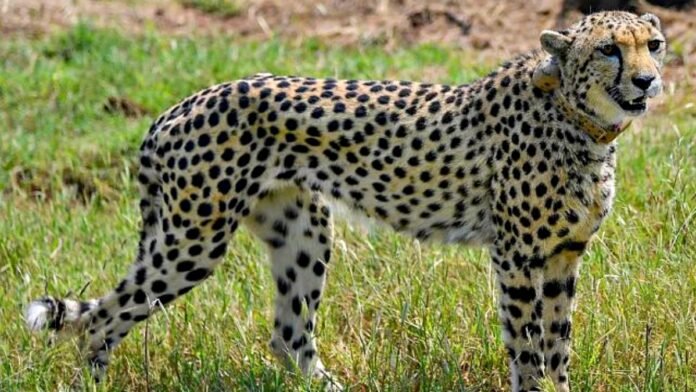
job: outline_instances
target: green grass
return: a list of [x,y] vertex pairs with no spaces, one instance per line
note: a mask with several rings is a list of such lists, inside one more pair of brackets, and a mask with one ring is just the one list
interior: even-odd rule
[[178,0],[182,5],[193,8],[196,8],[204,12],[218,15],[224,17],[229,17],[239,15],[243,9],[243,2],[236,0]]
[[[152,33],[134,39],[81,25],[68,32],[38,41],[0,40],[0,335],[0,391],[66,390],[81,377],[76,341],[48,347],[45,336],[29,335],[20,316],[24,304],[47,291],[59,295],[78,291],[89,281],[84,297],[100,296],[116,284],[135,256],[139,218],[134,180],[135,153],[152,117],[128,118],[103,111],[109,97],[124,97],[156,114],[198,88],[261,71],[320,76],[421,79],[423,69],[436,70],[438,82],[467,82],[488,71],[492,64],[475,64],[468,53],[426,45],[385,54],[380,48],[332,49],[314,41],[298,46],[276,41],[264,43],[235,43],[227,39],[176,39]],[[691,110],[675,110],[676,114],[655,116],[621,138],[616,208],[586,255],[579,287],[579,307],[575,317],[572,383],[576,391],[683,391],[696,389],[696,216],[696,121]],[[324,361],[345,383],[361,390],[491,391],[505,388],[508,371],[495,308],[495,287],[485,251],[423,244],[378,228],[368,233],[340,225],[326,298],[319,315],[318,334]],[[312,387],[277,366],[265,344],[272,330],[270,293],[274,288],[262,246],[243,230],[236,235],[226,260],[209,281],[148,322],[148,357],[144,356],[145,325],[139,326],[115,353],[107,381],[96,389],[111,390],[204,390],[274,390]],[[86,379],[80,388],[95,388]]]

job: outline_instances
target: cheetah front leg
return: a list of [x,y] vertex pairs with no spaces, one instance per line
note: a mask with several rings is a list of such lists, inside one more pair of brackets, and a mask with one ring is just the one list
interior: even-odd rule
[[575,290],[582,253],[586,244],[582,242],[574,242],[570,241],[560,245],[549,259],[544,268],[544,284],[543,288],[544,306],[543,318],[544,322],[544,346],[546,369],[558,392],[569,392],[568,366],[570,353],[571,315],[576,305],[575,296]]
[[506,250],[506,246],[493,246],[491,254],[499,285],[500,292],[499,303],[499,314],[503,328],[503,339],[509,356],[510,364],[512,392],[539,391],[539,382],[544,376],[544,365],[542,343],[543,332],[542,317],[543,306],[542,301],[543,269],[542,259],[524,254],[518,249]]
[[342,388],[324,368],[318,356],[315,338],[316,314],[324,288],[328,263],[331,257],[332,223],[329,209],[321,195],[298,188],[287,188],[271,193],[258,203],[245,223],[254,233],[268,245],[271,254],[272,272],[277,290],[274,325],[270,347],[274,354],[291,369],[298,368],[303,374],[315,376],[328,384],[329,389],[337,390]]

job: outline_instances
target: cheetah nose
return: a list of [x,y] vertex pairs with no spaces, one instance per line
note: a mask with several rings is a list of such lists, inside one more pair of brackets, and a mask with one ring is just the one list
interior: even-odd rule
[[655,79],[655,76],[649,75],[638,75],[640,76],[633,77],[632,80],[633,84],[639,88],[643,90],[647,90]]

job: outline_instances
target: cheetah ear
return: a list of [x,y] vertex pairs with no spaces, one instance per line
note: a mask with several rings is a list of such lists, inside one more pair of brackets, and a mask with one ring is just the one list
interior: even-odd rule
[[555,56],[549,56],[539,63],[535,69],[532,76],[532,82],[534,86],[545,92],[550,92],[560,86],[561,76],[560,68],[557,60]]
[[656,28],[656,29],[661,31],[661,23],[658,17],[653,14],[649,13],[642,14],[639,18],[648,22]]
[[540,40],[543,49],[548,53],[561,59],[563,59],[568,51],[572,42],[572,38],[562,32],[560,32],[549,30],[545,30],[541,33]]

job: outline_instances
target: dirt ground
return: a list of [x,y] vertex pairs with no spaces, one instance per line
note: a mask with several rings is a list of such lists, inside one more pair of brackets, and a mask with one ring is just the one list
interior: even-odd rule
[[[277,36],[293,42],[311,38],[343,45],[378,45],[390,50],[403,45],[431,42],[457,47],[475,49],[482,57],[500,59],[537,47],[539,33],[542,29],[561,27],[577,19],[579,14],[561,15],[561,0],[508,0],[504,1],[450,0],[438,0],[425,2],[414,0],[239,0],[240,12],[233,16],[225,17],[182,6],[181,0],[0,0],[0,38],[20,35],[27,36],[40,36],[72,25],[81,20],[88,20],[99,26],[115,27],[136,34],[151,29],[174,35],[189,35],[194,34],[228,36],[232,39],[261,40]],[[672,48],[679,48],[672,52],[667,76],[679,80],[693,81],[696,77],[696,67],[682,67],[696,64],[696,7],[688,11],[672,11],[645,5],[643,9],[657,14],[661,19]]]
[[[538,35],[541,29],[559,27],[575,20],[580,14],[560,16],[561,0],[509,0],[505,1],[441,0],[424,2],[413,0],[331,0],[323,1],[301,0],[240,0],[240,11],[236,16],[224,17],[185,7],[175,0],[152,0],[139,2],[135,0],[0,0],[0,34],[5,35],[41,35],[76,23],[80,20],[89,20],[98,25],[122,28],[134,33],[139,33],[151,26],[160,31],[176,35],[201,34],[227,35],[247,39],[263,39],[276,35],[293,40],[299,40],[311,37],[328,40],[344,45],[369,44],[390,46],[428,42],[444,43],[450,46],[469,47],[499,56],[538,47]],[[659,14],[670,40],[696,41],[696,8],[680,12],[645,6],[645,10]]]

